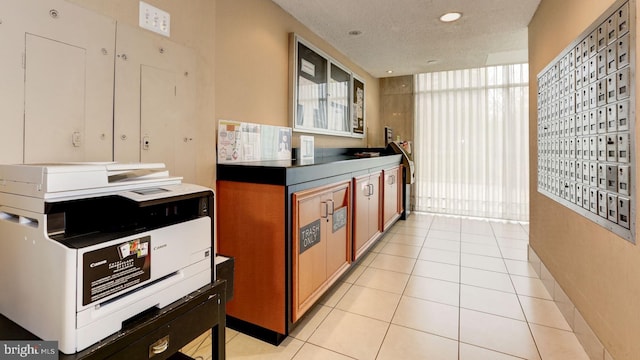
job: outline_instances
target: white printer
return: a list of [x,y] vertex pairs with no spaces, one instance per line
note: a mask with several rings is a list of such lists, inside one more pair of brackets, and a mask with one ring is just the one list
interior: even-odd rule
[[182,182],[180,177],[170,177],[163,164],[81,163],[83,164],[0,165],[0,313],[45,340],[57,340],[60,352],[75,353],[120,330],[123,322],[153,307],[163,307],[211,282],[215,279],[213,228],[214,193],[211,189]]

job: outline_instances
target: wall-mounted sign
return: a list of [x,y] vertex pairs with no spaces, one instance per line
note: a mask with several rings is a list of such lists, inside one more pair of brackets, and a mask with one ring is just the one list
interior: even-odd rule
[[219,120],[218,129],[218,141],[217,145],[218,153],[218,163],[226,163],[256,161],[277,160],[291,160],[291,147],[292,129],[287,127],[272,126],[250,123],[227,120]]

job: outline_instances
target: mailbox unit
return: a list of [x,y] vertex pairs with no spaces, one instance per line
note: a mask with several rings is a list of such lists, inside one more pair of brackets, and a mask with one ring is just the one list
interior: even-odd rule
[[635,242],[635,189],[633,189],[635,170],[633,165],[635,124],[635,89],[632,72],[635,67],[635,1],[629,0],[616,2],[595,22],[538,74],[537,116],[538,142],[538,191],[632,242]]

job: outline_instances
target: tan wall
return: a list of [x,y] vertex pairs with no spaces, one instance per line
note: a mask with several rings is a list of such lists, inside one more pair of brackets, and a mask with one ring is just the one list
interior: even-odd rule
[[[359,147],[384,145],[383,130],[379,120],[379,91],[378,80],[372,77],[271,1],[259,0],[217,0],[215,24],[216,34],[216,61],[215,65],[216,107],[215,118],[234,120],[280,126],[290,126],[288,96],[289,80],[289,33],[294,32],[341,63],[360,76],[365,82],[367,138],[361,139],[342,137],[314,135],[316,147]],[[299,133],[294,133],[293,144],[296,148],[299,144]]]
[[[196,161],[197,174],[196,183],[211,187],[215,186],[215,130],[215,94],[214,89],[215,33],[214,28],[215,2],[210,0],[189,0],[188,2],[168,0],[144,0],[148,3],[169,12],[171,17],[171,41],[194,49],[197,57],[197,70],[198,78],[196,91],[198,95],[196,112],[198,135],[197,141],[198,153]],[[118,21],[137,26],[139,1],[133,0],[68,0],[84,7],[113,18]]]
[[[216,141],[217,119],[227,119],[271,125],[290,126],[288,98],[289,76],[288,33],[295,32],[352,70],[364,80],[366,85],[366,105],[367,137],[363,139],[314,135],[316,147],[355,147],[380,146],[384,145],[383,128],[379,119],[379,88],[378,79],[372,77],[272,2],[263,0],[191,0],[187,2],[167,0],[145,0],[151,4],[169,12],[171,16],[171,40],[194,49],[198,55],[198,99],[197,120],[199,133],[197,167],[197,183],[207,186],[215,187]],[[138,1],[128,0],[69,0],[82,6],[129,24],[138,25]],[[297,132],[293,140],[294,147],[300,143]]]
[[[611,0],[543,0],[529,26],[530,99],[530,181],[531,187],[530,244],[594,331],[604,346],[615,359],[640,359],[640,310],[640,249],[636,246],[538,193],[536,189],[537,176],[536,77],[538,73],[607,9],[615,2]],[[636,189],[640,189],[639,182],[635,179]],[[638,168],[637,156],[634,164]]]
[[391,127],[393,130],[393,141],[399,136],[401,140],[414,141],[413,123],[414,117],[414,76],[410,75],[408,76],[390,77],[380,79],[380,107],[381,127]]

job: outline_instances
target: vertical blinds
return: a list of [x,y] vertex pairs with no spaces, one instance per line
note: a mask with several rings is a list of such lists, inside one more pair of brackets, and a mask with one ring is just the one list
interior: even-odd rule
[[528,64],[500,66],[421,74],[415,76],[416,105],[414,150],[416,165],[415,210],[472,216],[528,221],[529,213],[528,102]]

